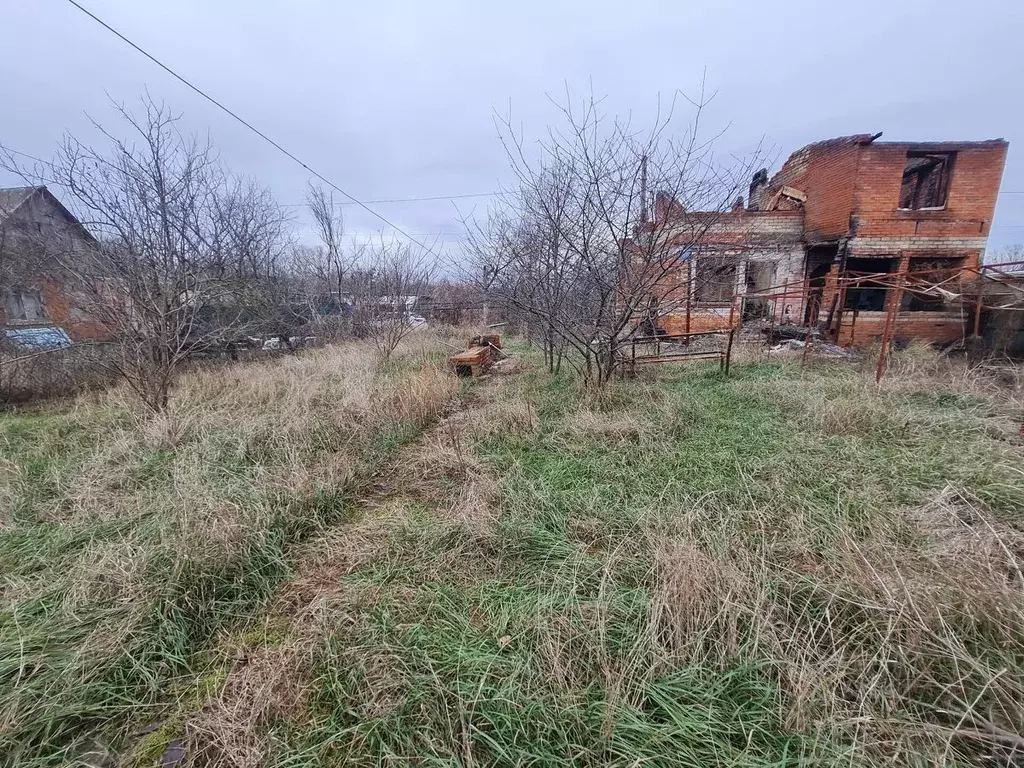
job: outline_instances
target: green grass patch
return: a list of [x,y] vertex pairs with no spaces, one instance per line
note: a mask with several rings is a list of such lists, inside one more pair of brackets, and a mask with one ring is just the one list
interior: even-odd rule
[[[1024,483],[1008,462],[1013,450],[989,438],[976,421],[990,406],[968,395],[877,390],[845,366],[738,365],[727,378],[711,365],[664,370],[657,381],[618,382],[591,401],[569,379],[527,370],[496,395],[497,401],[526,400],[540,417],[538,429],[497,431],[471,447],[500,480],[500,519],[485,533],[423,519],[392,531],[386,552],[345,579],[353,590],[373,589],[373,602],[346,609],[338,630],[327,635],[315,665],[309,709],[280,744],[274,760],[291,765],[337,762],[371,766],[390,761],[443,765],[730,765],[881,764],[898,752],[911,762],[984,761],[985,745],[943,735],[952,724],[936,713],[962,705],[948,691],[955,682],[990,709],[1013,707],[1006,695],[1023,685],[1024,656],[1006,645],[1009,637],[1024,638],[1017,620],[990,620],[970,602],[988,598],[952,588],[903,607],[888,559],[898,552],[909,579],[923,579],[925,536],[909,513],[953,485],[979,500],[1004,523],[1016,526]],[[903,621],[900,611],[929,610],[943,600],[940,617]],[[929,643],[962,643],[959,663]],[[955,671],[966,657],[977,666],[965,679]],[[859,728],[857,718],[866,711],[874,720]]]

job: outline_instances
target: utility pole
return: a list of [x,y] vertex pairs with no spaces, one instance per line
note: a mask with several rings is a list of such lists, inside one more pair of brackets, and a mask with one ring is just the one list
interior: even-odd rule
[[647,189],[648,181],[647,177],[648,171],[648,158],[646,154],[641,157],[641,171],[640,188],[641,200],[640,223],[645,225],[648,221],[648,196]]

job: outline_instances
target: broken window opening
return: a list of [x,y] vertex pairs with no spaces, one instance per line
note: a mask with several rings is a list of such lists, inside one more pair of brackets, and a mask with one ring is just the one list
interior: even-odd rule
[[[845,296],[844,309],[862,311],[885,311],[889,288],[869,281],[851,284],[847,289]],[[881,273],[895,273],[898,269],[899,260],[890,258],[877,259],[873,258],[848,258],[846,264],[847,276],[852,277]]]
[[746,293],[753,293],[766,291],[772,287],[774,280],[776,266],[775,262],[765,261],[750,261],[746,263],[745,273]]
[[12,289],[6,294],[5,308],[8,321],[40,321],[46,319],[40,295],[37,291],[18,289]]
[[[948,308],[945,296],[938,290],[934,289],[926,293],[914,290],[915,286],[922,289],[930,285],[943,282],[955,276],[963,266],[964,259],[955,257],[935,257],[931,258],[912,258],[909,263],[907,286],[901,304],[901,311],[918,312],[941,312]],[[915,280],[914,273],[926,273]],[[951,290],[951,286],[945,285],[946,290]]]
[[696,274],[697,284],[695,290],[695,297],[698,302],[729,304],[732,300],[736,289],[737,275],[737,266],[734,260],[721,257],[703,257],[698,259]]
[[833,261],[836,256],[836,249],[816,249],[814,260],[823,258],[827,259],[810,267],[807,273],[807,284],[808,292],[803,321],[805,325],[815,325],[819,320],[820,311],[827,277],[831,271]]
[[748,261],[745,267],[745,295],[742,310],[742,316],[745,321],[764,318],[769,316],[769,300],[756,295],[767,291],[773,286],[776,266],[775,262],[755,261]]
[[899,204],[899,208],[908,210],[917,209],[940,208],[945,206],[947,199],[955,153],[908,152],[903,175]]

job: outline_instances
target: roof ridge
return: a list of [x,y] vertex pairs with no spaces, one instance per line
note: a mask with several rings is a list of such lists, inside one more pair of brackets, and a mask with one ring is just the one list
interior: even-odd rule
[[44,185],[0,188],[0,220],[9,217],[22,205],[35,194],[41,191],[48,191]]

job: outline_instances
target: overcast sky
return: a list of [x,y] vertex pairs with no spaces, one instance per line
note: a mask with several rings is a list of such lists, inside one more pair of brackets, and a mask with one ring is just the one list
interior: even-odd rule
[[[727,127],[719,152],[747,153],[763,139],[777,165],[802,144],[832,136],[883,131],[883,140],[972,140],[1003,137],[1011,146],[989,248],[1024,241],[1024,66],[1020,51],[1024,34],[1022,0],[864,0],[846,4],[826,0],[633,2],[526,0],[508,3],[398,0],[387,3],[316,0],[80,0],[85,7],[264,131],[351,194],[363,200],[488,193],[510,178],[494,125],[494,110],[511,111],[527,137],[540,137],[554,116],[547,96],[592,90],[605,98],[608,111],[643,122],[678,89],[694,93],[706,69],[707,86],[718,93],[708,116],[712,130]],[[230,169],[256,178],[294,211],[298,228],[310,237],[302,202],[308,173],[179,83],[64,0],[1,1],[0,10],[0,144],[48,159],[64,131],[90,137],[86,114],[109,123],[109,98],[131,102],[146,90],[182,114],[185,129],[209,134]],[[372,206],[409,233],[439,233],[453,247],[459,239],[458,213],[486,207],[487,197]],[[366,232],[385,226],[352,206],[346,208],[349,229]],[[0,170],[0,187],[19,183]]]

